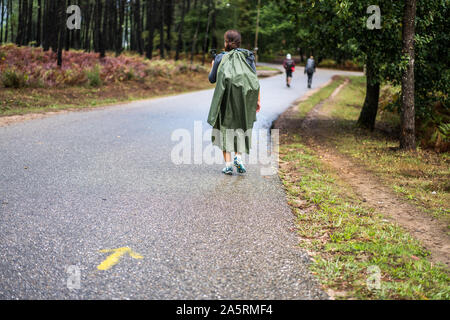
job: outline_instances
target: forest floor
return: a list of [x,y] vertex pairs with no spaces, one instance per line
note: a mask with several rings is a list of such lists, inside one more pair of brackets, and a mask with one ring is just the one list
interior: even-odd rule
[[172,95],[198,90],[210,89],[215,86],[210,84],[205,73],[192,72],[185,74],[181,74],[174,78],[162,77],[153,77],[152,80],[140,81],[129,81],[109,84],[105,84],[99,87],[80,86],[76,86],[57,88],[0,88],[0,125],[42,117],[57,112],[63,112],[81,110],[87,110],[98,107],[139,100]]
[[450,155],[421,150],[414,152],[402,152],[396,149],[398,143],[392,133],[387,134],[385,128],[395,121],[384,121],[385,115],[380,118],[380,128],[372,132],[356,128],[355,124],[364,98],[365,83],[362,77],[336,78],[332,83],[310,94],[308,98],[296,103],[277,120],[274,127],[280,129],[280,176],[286,188],[289,203],[297,217],[297,225],[301,246],[305,247],[314,258],[312,268],[321,280],[329,295],[335,298],[416,299],[450,299],[448,267],[450,263],[449,211],[450,195],[449,181]]

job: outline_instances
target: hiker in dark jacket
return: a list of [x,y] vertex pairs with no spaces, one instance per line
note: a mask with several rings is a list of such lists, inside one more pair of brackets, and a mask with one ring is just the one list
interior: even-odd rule
[[[251,146],[251,135],[241,140],[243,144],[236,143],[234,135],[228,136],[230,131],[234,134],[242,131],[243,133],[250,132],[256,119],[256,113],[260,111],[260,107],[259,84],[256,73],[255,57],[253,53],[247,50],[240,48],[241,40],[241,36],[239,32],[235,30],[230,30],[225,33],[224,39],[225,51],[215,57],[209,77],[211,83],[217,83],[213,99],[208,117],[208,123],[213,126],[213,130],[212,143],[222,149],[226,165],[222,172],[228,175],[233,175],[233,163],[239,173],[245,173],[246,169],[241,156],[242,152],[249,153]],[[224,76],[225,72],[229,76],[233,69],[227,61],[231,59],[235,59],[233,63],[239,64],[244,73],[237,78],[236,83],[231,83],[224,81]],[[232,161],[231,152],[235,152],[234,163]],[[216,132],[220,132],[220,137],[215,136]],[[219,70],[221,63],[225,63]],[[237,140],[241,139],[238,135]]]
[[308,88],[311,88],[313,75],[316,71],[316,64],[313,56],[311,56],[307,61],[305,68],[305,72],[304,73],[308,75]]
[[286,71],[286,83],[287,87],[290,87],[291,82],[292,78],[292,75],[295,70],[295,61],[292,59],[291,54],[287,54],[286,58],[283,63],[283,66]]

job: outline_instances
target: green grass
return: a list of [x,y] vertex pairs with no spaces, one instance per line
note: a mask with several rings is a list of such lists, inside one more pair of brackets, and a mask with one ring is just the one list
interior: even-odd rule
[[339,77],[337,80],[335,80],[329,85],[322,88],[321,89],[306,100],[301,102],[298,107],[299,111],[299,117],[305,117],[317,104],[326,99],[331,95],[336,88],[344,82],[344,79]]
[[[280,148],[281,160],[289,163],[288,169],[284,168],[280,170],[280,176],[287,191],[289,202],[297,217],[297,230],[302,239],[300,245],[309,251],[316,253],[311,268],[325,287],[346,292],[345,298],[370,299],[450,299],[449,275],[444,266],[434,265],[426,259],[428,254],[417,241],[399,227],[389,222],[369,208],[365,207],[348,186],[336,176],[332,170],[324,166],[317,155],[303,143],[300,135],[293,135]],[[371,290],[366,283],[371,275],[369,271],[374,265],[381,270],[381,288]]]
[[[324,287],[340,293],[335,297],[345,299],[450,299],[449,272],[447,266],[432,264],[428,259],[429,253],[401,227],[387,220],[355,195],[351,187],[344,182],[333,169],[325,165],[314,151],[306,145],[299,134],[288,133],[282,140],[280,151],[281,166],[280,175],[286,190],[289,203],[297,218],[296,225],[301,240],[300,245],[313,255],[312,271],[317,275]],[[371,132],[360,129],[355,126],[365,95],[365,82],[363,77],[349,77],[351,81],[336,98],[323,104],[323,110],[333,117],[334,124],[330,126],[326,143],[337,147],[338,151],[352,158],[368,170],[379,176],[384,183],[392,186],[392,190],[403,195],[406,200],[441,217],[448,215],[449,169],[449,156],[423,150],[415,152],[399,152],[392,148],[399,144],[396,140],[379,131]],[[342,80],[322,89],[300,105],[299,117],[304,117],[314,106],[328,98]],[[379,268],[381,278],[380,289],[371,289],[366,282],[373,277],[372,268]],[[393,113],[380,112],[377,120],[395,125],[399,118]]]
[[259,66],[256,66],[257,71],[261,70],[268,71],[276,71],[281,73],[281,71],[279,69],[271,67],[266,66],[262,66],[258,65]]
[[[420,149],[415,152],[400,151],[396,149],[398,142],[396,138],[379,131],[372,132],[356,128],[355,124],[360,112],[360,107],[364,101],[365,81],[363,77],[350,77],[352,82],[331,102],[327,103],[324,107],[336,121],[335,134],[330,135],[329,142],[337,147],[340,152],[349,156],[370,171],[379,176],[384,183],[406,199],[434,216],[448,223],[450,219],[450,157],[448,153],[437,153],[433,151]],[[383,122],[391,127],[399,123],[398,115],[382,110],[378,115],[377,122]]]

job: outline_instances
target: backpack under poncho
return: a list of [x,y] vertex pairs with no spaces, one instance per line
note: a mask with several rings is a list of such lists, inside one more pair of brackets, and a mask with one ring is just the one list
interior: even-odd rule
[[212,143],[224,151],[231,152],[250,153],[253,125],[256,120],[256,109],[258,101],[259,91],[259,83],[257,74],[249,65],[245,59],[252,53],[249,51],[233,50],[222,58],[222,60],[217,71],[217,83],[208,117],[208,123],[214,128],[211,139]]
[[217,82],[208,118],[208,123],[215,128],[241,129],[245,131],[253,128],[253,125],[256,120],[256,110],[260,87],[257,75],[246,61],[246,56],[252,53],[248,51],[243,51],[233,50],[223,57],[217,72]]

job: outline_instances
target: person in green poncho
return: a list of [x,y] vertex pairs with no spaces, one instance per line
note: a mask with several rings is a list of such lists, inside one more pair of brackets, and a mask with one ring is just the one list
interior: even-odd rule
[[[233,175],[233,163],[239,173],[245,173],[246,169],[242,159],[242,153],[250,153],[253,124],[256,120],[256,113],[260,111],[260,87],[256,72],[255,57],[251,51],[240,48],[241,42],[241,34],[235,30],[230,30],[225,33],[224,39],[225,51],[217,55],[212,63],[212,69],[209,76],[209,81],[216,84],[214,95],[208,117],[208,123],[213,127],[212,142],[222,150],[226,165],[222,172],[228,175]],[[234,164],[232,160],[231,152],[235,152]]]

